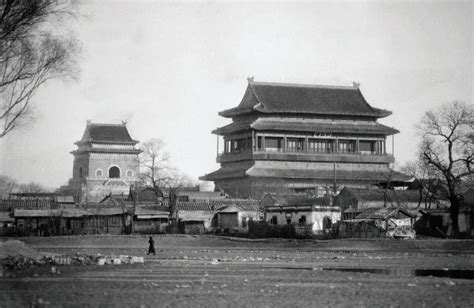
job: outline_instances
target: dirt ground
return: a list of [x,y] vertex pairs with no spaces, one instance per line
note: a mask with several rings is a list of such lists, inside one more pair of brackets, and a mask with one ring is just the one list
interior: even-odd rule
[[[146,256],[147,236],[129,236],[82,236],[39,238],[16,238],[39,251],[57,254],[88,254],[145,256],[145,264],[56,266],[61,272],[53,274],[48,266],[36,267],[12,277],[0,277],[0,307],[85,307],[167,307],[264,306],[365,307],[474,307],[474,240],[336,240],[326,241],[304,240],[253,240],[224,238],[212,236],[177,236],[170,235],[154,236],[157,256]],[[419,276],[422,269],[455,270],[464,278]]]

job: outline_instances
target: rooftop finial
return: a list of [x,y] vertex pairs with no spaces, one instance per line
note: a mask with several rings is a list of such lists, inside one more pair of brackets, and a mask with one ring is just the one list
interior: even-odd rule
[[359,88],[360,86],[360,82],[357,82],[353,81],[353,87],[355,88]]
[[121,124],[125,126],[127,123],[127,121],[123,121],[124,120],[120,121],[123,123]]
[[254,76],[248,76],[247,79],[249,83],[254,81]]
[[86,121],[87,125],[90,125],[92,123],[91,119],[89,119]]

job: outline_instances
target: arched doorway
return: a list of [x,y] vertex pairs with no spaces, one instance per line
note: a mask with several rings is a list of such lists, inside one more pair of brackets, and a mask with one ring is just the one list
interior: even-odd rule
[[120,178],[120,169],[118,167],[114,166],[112,166],[109,170],[109,178]]

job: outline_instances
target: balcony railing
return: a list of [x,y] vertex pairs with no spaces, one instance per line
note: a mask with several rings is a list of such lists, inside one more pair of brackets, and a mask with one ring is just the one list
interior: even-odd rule
[[255,159],[272,160],[284,160],[307,161],[334,162],[375,163],[390,163],[394,162],[393,155],[382,153],[370,152],[366,151],[360,152],[331,152],[315,151],[297,150],[293,151],[289,150],[284,150],[280,148],[274,148],[270,149],[253,151],[249,149],[238,151],[218,154],[216,161],[219,163],[243,160]]

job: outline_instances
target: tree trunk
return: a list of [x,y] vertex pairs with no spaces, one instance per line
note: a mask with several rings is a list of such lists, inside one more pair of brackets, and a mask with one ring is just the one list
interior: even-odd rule
[[450,198],[450,204],[451,202],[450,211],[450,215],[452,227],[452,232],[451,237],[458,237],[459,235],[459,228],[458,219],[459,213],[460,203],[459,199],[455,196]]

